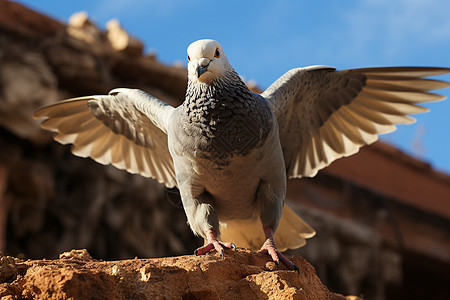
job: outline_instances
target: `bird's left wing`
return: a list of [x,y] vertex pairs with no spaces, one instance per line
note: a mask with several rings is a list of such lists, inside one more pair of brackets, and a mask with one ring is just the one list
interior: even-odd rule
[[380,134],[395,131],[395,124],[408,124],[416,121],[409,115],[429,111],[417,103],[446,99],[444,96],[429,93],[432,90],[450,87],[449,82],[427,79],[425,77],[450,73],[449,68],[406,67],[368,68],[337,71],[333,67],[321,66],[292,69],[282,76],[260,95],[267,99],[278,120],[280,137],[288,175],[288,178],[311,177],[338,158],[354,154],[364,145],[374,143]]
[[54,139],[63,144],[73,144],[72,151],[75,155],[82,157],[89,157],[102,164],[111,164],[120,169],[154,178],[168,187],[174,187],[176,183],[173,162],[168,149],[167,134],[167,127],[174,108],[166,103],[140,90],[128,89],[114,89],[107,95],[82,97],[65,100],[43,108],[34,113],[34,118],[46,118],[41,125],[44,129],[55,132]]

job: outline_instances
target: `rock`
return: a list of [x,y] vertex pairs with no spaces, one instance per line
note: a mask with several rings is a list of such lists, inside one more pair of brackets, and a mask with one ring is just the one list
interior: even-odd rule
[[96,43],[101,41],[101,35],[100,31],[96,25],[89,18],[87,12],[81,11],[83,12],[78,12],[73,14],[69,19],[67,30],[68,34],[76,38],[84,41],[90,44]]
[[113,48],[118,51],[123,51],[131,55],[138,56],[142,55],[144,47],[143,43],[139,40],[129,35],[123,27],[122,27],[117,19],[113,19],[108,21],[106,25],[107,31],[107,36],[108,40]]
[[[282,269],[274,271],[267,271],[265,266],[269,258],[265,256],[259,256],[248,250],[238,248],[236,252],[228,251],[224,260],[216,253],[210,253],[204,256],[196,256],[192,255],[149,259],[137,259],[117,261],[93,261],[86,250],[75,250],[62,254],[59,260],[40,260],[20,262],[27,266],[26,271],[12,282],[0,284],[0,297],[40,299],[162,299],[322,299],[351,299],[330,292],[321,282],[317,276],[314,268],[301,257],[291,257],[299,267],[302,273]],[[70,260],[69,257],[82,258]]]
[[72,259],[86,261],[93,261],[93,259],[86,249],[76,250],[74,249],[69,252],[65,252],[59,255],[59,259]]
[[17,270],[15,264],[14,258],[13,258],[9,256],[4,256],[0,258],[0,283],[6,282],[8,281],[17,275]]
[[[28,268],[28,266],[23,264],[20,259],[9,256],[3,256],[0,252],[0,295],[2,294],[2,284],[7,282],[11,282],[16,279],[18,275],[21,275],[25,273]],[[0,296],[1,298],[3,300],[4,298]]]

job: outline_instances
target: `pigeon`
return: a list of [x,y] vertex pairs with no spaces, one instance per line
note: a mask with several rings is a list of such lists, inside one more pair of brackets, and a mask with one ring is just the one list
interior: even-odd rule
[[202,255],[214,249],[224,256],[224,249],[236,249],[236,245],[254,250],[260,255],[268,255],[277,265],[281,262],[289,269],[298,271],[298,267],[281,253],[286,250],[299,248],[305,244],[305,239],[315,236],[315,230],[303,220],[285,203],[287,179],[313,176],[336,159],[354,154],[363,146],[375,142],[380,134],[392,132],[397,124],[408,124],[416,121],[408,115],[429,111],[417,103],[441,100],[445,97],[429,91],[450,87],[448,82],[424,78],[449,73],[449,68],[419,67],[394,67],[339,70],[328,66],[311,66],[288,71],[260,94],[252,93],[229,62],[221,45],[216,40],[204,39],[191,43],[187,49],[188,69],[188,82],[184,102],[176,108],[138,89],[117,88],[104,95],[73,98],[42,108],[35,113],[34,118],[45,118],[41,125],[45,129],[56,133],[54,139],[63,144],[73,144],[72,153],[81,157],[90,157],[100,163],[153,178],[170,188],[175,186],[179,189],[187,221],[193,233],[205,239],[204,245],[195,250],[195,255]]

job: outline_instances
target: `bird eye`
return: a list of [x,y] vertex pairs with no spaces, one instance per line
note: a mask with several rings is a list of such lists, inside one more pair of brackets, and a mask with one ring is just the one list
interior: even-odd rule
[[189,55],[187,55],[187,60],[190,61],[191,60]]
[[221,57],[220,56],[220,53],[219,48],[216,48],[214,56],[217,58]]

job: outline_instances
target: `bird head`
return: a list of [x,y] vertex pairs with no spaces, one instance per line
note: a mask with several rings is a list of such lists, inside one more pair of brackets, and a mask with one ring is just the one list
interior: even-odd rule
[[188,67],[188,75],[190,80],[203,82],[204,83],[209,83],[225,74],[226,70],[231,67],[220,44],[217,41],[209,39],[202,39],[190,44],[187,50],[187,58],[189,62]]

